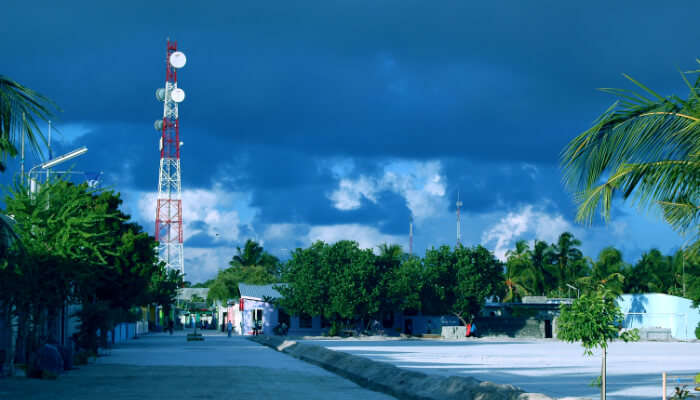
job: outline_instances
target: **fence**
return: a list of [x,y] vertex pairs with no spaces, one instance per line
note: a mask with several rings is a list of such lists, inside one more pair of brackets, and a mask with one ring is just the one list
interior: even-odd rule
[[688,394],[700,393],[700,374],[695,376],[691,375],[668,375],[665,371],[662,374],[662,399],[667,400],[668,390],[667,383],[670,381],[674,382],[672,386],[674,386],[675,390],[674,396],[677,395],[681,398],[686,398],[681,396],[680,392],[688,390]]

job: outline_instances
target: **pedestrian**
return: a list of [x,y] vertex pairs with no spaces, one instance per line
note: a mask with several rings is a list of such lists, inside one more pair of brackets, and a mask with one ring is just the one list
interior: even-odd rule
[[229,339],[230,338],[232,333],[233,327],[233,326],[230,320],[229,320],[227,324],[227,330]]
[[172,319],[169,319],[168,322],[168,330],[170,335],[174,334],[173,333],[173,328],[174,324]]
[[471,329],[470,336],[475,337],[477,337],[477,328],[475,322],[472,322],[471,327]]

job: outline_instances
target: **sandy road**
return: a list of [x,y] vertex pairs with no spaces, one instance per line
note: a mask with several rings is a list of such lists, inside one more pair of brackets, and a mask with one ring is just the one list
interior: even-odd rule
[[111,354],[100,358],[96,362],[65,373],[56,382],[22,378],[0,379],[0,399],[80,400],[97,399],[160,399],[175,400],[244,398],[267,399],[327,399],[331,396],[334,400],[357,399],[384,400],[392,397],[365,389],[332,373],[239,337],[228,338],[224,335],[209,333],[204,342],[187,342],[182,334],[173,336],[158,334],[143,337],[112,349]]

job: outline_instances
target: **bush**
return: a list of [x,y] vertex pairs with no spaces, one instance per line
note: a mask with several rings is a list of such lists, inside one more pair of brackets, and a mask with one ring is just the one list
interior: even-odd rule
[[695,330],[695,334],[697,339],[700,339],[700,323],[699,323]]

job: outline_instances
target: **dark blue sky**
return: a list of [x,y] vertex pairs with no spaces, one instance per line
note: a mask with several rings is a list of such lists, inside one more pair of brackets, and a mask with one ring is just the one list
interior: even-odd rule
[[[619,246],[630,262],[654,245],[667,252],[683,242],[654,217],[620,206],[610,224],[585,227],[573,223],[574,205],[561,185],[557,159],[562,147],[614,101],[596,87],[630,87],[620,73],[627,73],[663,94],[688,94],[677,71],[696,67],[700,2],[683,0],[666,6],[652,1],[586,2],[349,1],[183,2],[27,2],[4,1],[0,18],[0,72],[54,99],[63,110],[56,120],[56,153],[87,144],[90,152],[75,163],[75,169],[104,172],[103,184],[123,193],[126,210],[152,232],[158,161],[158,134],[151,125],[163,112],[153,93],[164,82],[165,37],[171,37],[188,56],[188,65],[177,75],[187,97],[180,107],[185,223],[185,267],[192,281],[208,278],[232,256],[235,246],[251,236],[280,256],[313,240],[353,239],[368,247],[388,240],[407,246],[409,218],[416,223],[415,247],[420,253],[427,247],[454,243],[456,191],[464,201],[462,230],[465,244],[483,243],[501,254],[518,239],[553,239],[563,230],[571,230],[584,241],[584,252],[593,257],[605,245]],[[15,164],[0,178],[6,183],[18,169]]]

